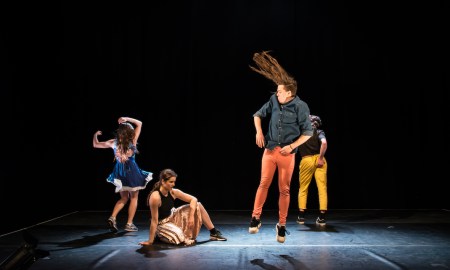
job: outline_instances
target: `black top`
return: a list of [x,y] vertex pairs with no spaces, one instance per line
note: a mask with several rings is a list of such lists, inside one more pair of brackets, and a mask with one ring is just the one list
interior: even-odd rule
[[321,142],[322,144],[321,139],[326,138],[323,130],[317,129],[314,128],[314,131],[312,137],[310,138],[304,143],[298,147],[299,152],[302,157],[312,155],[319,154],[320,152]]
[[161,198],[161,205],[159,208],[159,215],[158,219],[159,221],[164,219],[170,216],[171,214],[171,210],[174,206],[174,200],[175,200],[170,193],[170,192],[165,196],[158,190],[159,193]]

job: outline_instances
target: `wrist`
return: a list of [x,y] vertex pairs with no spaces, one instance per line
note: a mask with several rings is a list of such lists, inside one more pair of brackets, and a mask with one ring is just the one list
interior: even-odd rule
[[291,149],[291,150],[295,150],[294,149],[290,143],[289,146]]

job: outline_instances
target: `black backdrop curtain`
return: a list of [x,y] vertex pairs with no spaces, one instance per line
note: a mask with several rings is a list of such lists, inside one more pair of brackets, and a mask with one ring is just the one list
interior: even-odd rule
[[[120,116],[130,116],[144,121],[137,161],[142,168],[154,172],[155,180],[160,170],[171,167],[180,175],[176,186],[196,196],[210,209],[251,209],[259,179],[262,150],[256,147],[252,114],[267,100],[277,86],[249,69],[254,51],[269,50],[299,82],[298,96],[307,102],[313,114],[321,116],[329,145],[326,157],[329,163],[329,209],[394,208],[448,208],[444,189],[448,149],[446,119],[448,112],[448,44],[446,40],[448,5],[445,1],[400,4],[389,1],[315,1],[303,0],[269,1],[235,1],[219,2],[203,1],[184,1],[180,3],[135,3],[108,1],[45,3],[4,3],[1,43],[2,73],[2,205],[5,214],[22,213],[26,225],[43,218],[78,210],[111,210],[118,196],[105,180],[113,165],[112,150],[92,148],[92,137],[95,131],[103,130],[102,139],[110,139]],[[275,178],[264,208],[277,209],[278,192]],[[297,209],[298,171],[296,167],[291,187],[291,209]],[[317,194],[312,183],[308,205],[312,209],[318,206]],[[144,202],[152,184],[140,194],[139,209],[148,209]]]

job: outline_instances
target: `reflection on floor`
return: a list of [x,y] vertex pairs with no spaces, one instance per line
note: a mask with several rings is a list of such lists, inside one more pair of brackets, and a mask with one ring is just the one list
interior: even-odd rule
[[[323,227],[315,225],[316,211],[309,211],[305,225],[296,224],[296,212],[290,213],[287,226],[288,234],[285,242],[281,244],[276,241],[275,225],[277,221],[277,211],[264,211],[262,218],[262,226],[257,234],[248,234],[251,211],[210,211],[211,217],[216,227],[227,237],[228,241],[210,241],[208,231],[203,226],[195,246],[188,247],[168,245],[160,242],[145,248],[139,246],[138,242],[148,239],[148,211],[137,212],[135,223],[139,228],[139,232],[128,232],[121,230],[116,234],[109,232],[106,221],[110,212],[74,212],[34,226],[0,236],[0,269],[168,269],[225,269],[229,270],[244,269],[450,269],[450,210],[370,210],[330,210],[327,217],[327,225]],[[123,229],[126,211],[118,217],[119,226]]]

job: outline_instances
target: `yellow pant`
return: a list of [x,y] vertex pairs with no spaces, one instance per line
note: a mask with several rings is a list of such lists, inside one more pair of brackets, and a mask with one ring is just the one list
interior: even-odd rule
[[327,162],[325,158],[324,159],[325,162],[322,168],[316,168],[317,161],[319,154],[303,157],[302,158],[299,167],[299,178],[300,186],[299,184],[298,203],[299,209],[306,209],[307,201],[308,189],[312,179],[313,175],[315,179],[318,191],[319,198],[319,202],[320,210],[327,210],[328,199],[327,192]]

